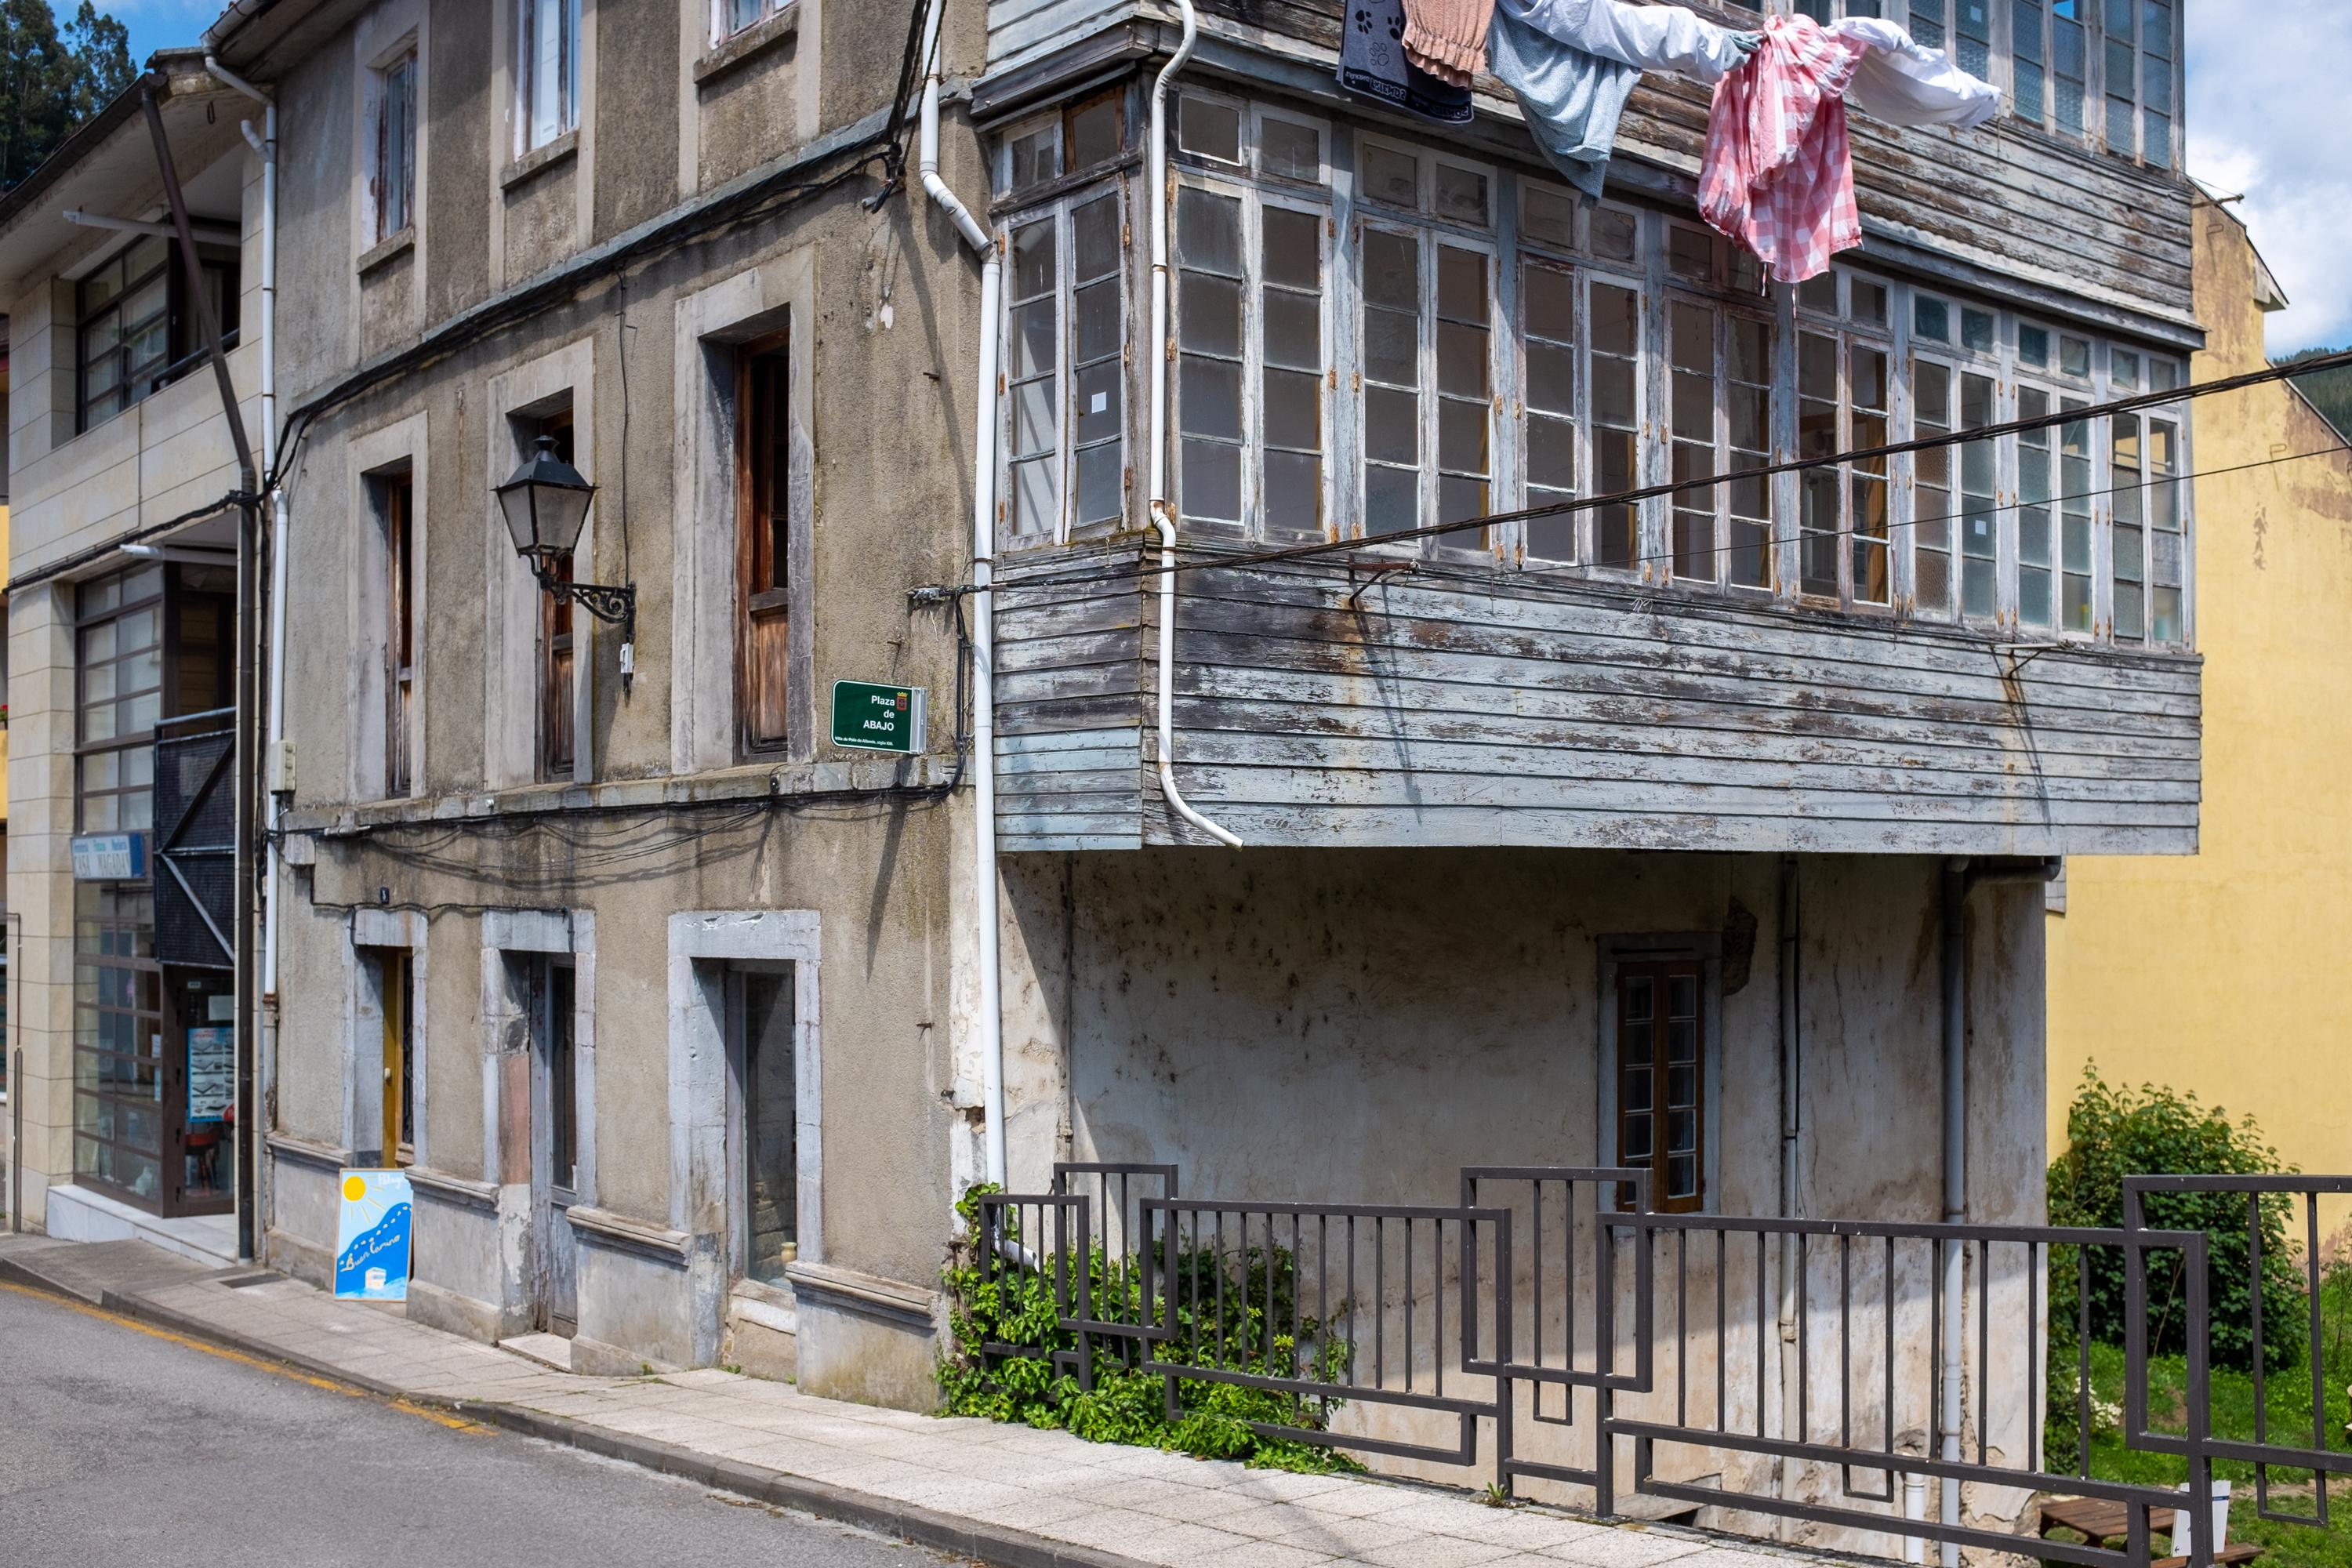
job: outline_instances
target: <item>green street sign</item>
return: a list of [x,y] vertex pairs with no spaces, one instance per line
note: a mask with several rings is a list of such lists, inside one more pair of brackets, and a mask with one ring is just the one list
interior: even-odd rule
[[926,746],[926,691],[922,689],[837,679],[833,688],[831,738],[835,746],[908,754],[921,752]]

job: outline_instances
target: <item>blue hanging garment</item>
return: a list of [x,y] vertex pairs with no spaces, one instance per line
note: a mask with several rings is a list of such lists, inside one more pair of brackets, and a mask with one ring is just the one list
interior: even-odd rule
[[1405,18],[1402,0],[1349,0],[1337,79],[1345,89],[1443,124],[1465,124],[1475,118],[1469,87],[1450,85],[1409,62],[1402,45]]

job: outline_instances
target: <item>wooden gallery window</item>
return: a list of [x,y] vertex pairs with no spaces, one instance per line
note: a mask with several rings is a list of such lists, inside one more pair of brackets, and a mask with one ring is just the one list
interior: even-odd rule
[[[538,595],[541,608],[540,668],[540,775],[552,782],[572,777],[576,752],[575,716],[574,607],[567,597],[543,592]],[[556,457],[566,464],[575,463],[574,423],[572,412],[566,409],[538,420],[536,430],[524,430],[526,447],[539,434],[552,437]],[[573,581],[573,555],[567,553],[550,560],[551,574],[561,582]]]
[[742,750],[752,752],[780,751],[787,742],[790,519],[790,357],[785,337],[780,335],[747,345],[739,353],[739,441],[737,700]]
[[412,791],[412,714],[415,649],[414,594],[414,489],[412,474],[401,471],[383,478],[380,491],[384,534],[385,604],[386,607],[384,689],[386,700],[384,720],[385,794],[388,798],[406,797]]
[[1616,970],[1617,1150],[1619,1165],[1652,1171],[1652,1206],[1662,1213],[1698,1210],[1704,1200],[1703,1172],[1704,963],[1696,958],[1622,963]]

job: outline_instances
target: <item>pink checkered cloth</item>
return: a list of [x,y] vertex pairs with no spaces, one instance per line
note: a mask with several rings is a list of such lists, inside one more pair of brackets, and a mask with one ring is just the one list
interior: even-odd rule
[[1797,283],[1825,272],[1834,253],[1861,240],[1843,96],[1868,46],[1832,35],[1804,16],[1768,18],[1762,45],[1746,63],[1722,79],[1715,89],[1698,195],[1699,207],[1709,225],[1752,250],[1776,280]]

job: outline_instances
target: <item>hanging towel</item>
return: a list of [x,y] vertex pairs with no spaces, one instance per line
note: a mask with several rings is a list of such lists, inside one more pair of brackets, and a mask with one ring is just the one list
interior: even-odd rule
[[1776,280],[1797,283],[1826,271],[1832,253],[1861,242],[1843,98],[1869,46],[1833,36],[1802,15],[1767,19],[1763,46],[1748,63],[1718,82],[1712,106],[1698,195],[1700,211],[1709,224],[1753,251]]
[[1569,182],[1590,199],[1599,199],[1623,106],[1644,69],[1665,70],[1710,84],[1738,66],[1758,36],[1715,26],[1682,6],[1629,5],[1618,0],[1497,0],[1488,40],[1491,69],[1517,95],[1538,145]]
[[1337,79],[1345,89],[1446,125],[1470,123],[1474,114],[1470,89],[1444,82],[1411,63],[1402,46],[1406,22],[1402,0],[1349,0]]
[[1922,47],[1899,25],[1882,19],[1855,17],[1831,24],[1828,30],[1836,37],[1868,48],[1847,89],[1845,102],[1871,117],[1899,125],[1970,128],[1991,119],[2000,107],[2000,89],[1958,68],[1944,51]]
[[1402,42],[1407,58],[1413,65],[1452,85],[1468,88],[1474,72],[1485,67],[1489,24],[1496,0],[1404,0],[1406,25]]

